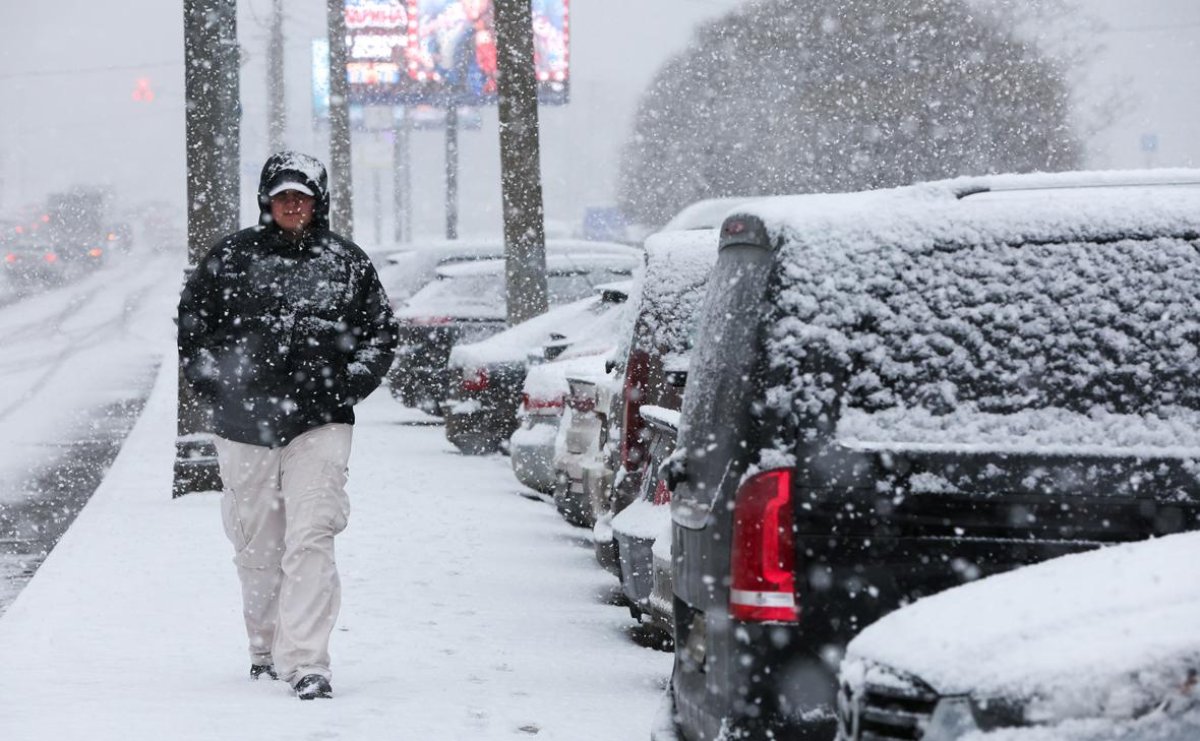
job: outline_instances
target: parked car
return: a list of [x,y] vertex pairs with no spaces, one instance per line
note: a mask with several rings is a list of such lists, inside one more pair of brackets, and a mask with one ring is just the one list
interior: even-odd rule
[[[637,313],[628,331],[626,349],[619,352],[613,370],[620,392],[607,394],[608,441],[603,462],[612,473],[595,476],[577,488],[584,500],[578,504],[595,523],[592,535],[598,561],[618,576],[622,573],[617,543],[612,537],[611,518],[636,499],[648,464],[645,424],[639,411],[643,404],[678,411],[688,374],[690,351],[708,277],[717,258],[717,233],[714,229],[656,233],[646,240],[647,264],[641,291],[637,293]],[[567,476],[568,491],[575,491],[575,481]]]
[[[568,344],[568,340],[553,341],[548,348],[543,349],[542,356],[559,355],[554,360],[530,365],[523,385],[516,429],[510,439],[509,448],[513,470],[519,481],[538,491],[553,495],[556,478],[555,453],[560,433],[560,426],[567,413],[566,401],[571,394],[569,378],[602,376],[605,365],[616,346],[615,332],[590,336]],[[628,294],[628,284],[602,288],[610,293],[610,299],[622,301],[620,311],[628,312],[628,303],[622,298]],[[619,322],[605,322],[602,329],[614,330]]]
[[835,728],[836,668],[847,643],[859,630],[900,605],[984,575],[1113,542],[1163,535],[1200,526],[1200,486],[1192,463],[1200,454],[1200,362],[1194,329],[1200,322],[1200,173],[1194,170],[971,177],[862,194],[805,196],[758,201],[726,220],[692,356],[671,483],[675,656],[670,695],[675,728],[683,739],[831,737]]
[[656,406],[642,405],[639,411],[643,420],[647,464],[644,470],[636,498],[611,518],[612,536],[617,548],[622,590],[629,603],[632,616],[640,622],[645,621],[667,640],[673,634],[670,574],[671,563],[670,550],[671,528],[670,497],[665,466],[669,466],[674,451],[679,421],[679,411]]
[[926,738],[932,741],[958,739],[970,733],[1003,731],[1005,740],[1200,739],[1200,638],[1193,626],[1200,611],[1200,580],[1185,565],[1200,561],[1200,533],[1194,532],[1067,556],[977,581],[921,600],[882,618],[849,643],[840,673],[842,687],[838,705],[840,741]]
[[[406,405],[437,413],[447,397],[448,370],[447,363],[451,348],[457,343],[476,342],[507,327],[506,289],[503,260],[467,257],[461,255],[434,269],[434,278],[395,310],[400,324],[400,341],[388,380],[393,396]],[[587,243],[575,241],[560,245],[547,244],[547,286],[550,305],[556,306],[589,296],[594,286],[628,274],[642,260],[641,251],[622,245],[596,244],[597,252],[578,252]],[[384,283],[389,292],[396,286]],[[429,254],[419,253],[423,261]]]
[[605,360],[603,368],[576,369],[566,374],[567,391],[559,433],[555,440],[553,465],[555,476],[554,499],[557,510],[567,522],[582,527],[597,527],[594,509],[590,505],[590,492],[609,489],[612,478],[612,469],[608,462],[607,444],[609,425],[607,417],[613,395],[620,393],[619,384],[613,384],[610,368],[624,352],[619,344]]
[[[456,345],[450,353],[449,368],[453,378],[443,410],[447,438],[465,454],[482,454],[500,450],[517,428],[517,412],[528,367],[531,363],[554,359],[573,343],[585,344],[589,339],[611,337],[613,326],[619,322],[621,305],[626,301],[628,285],[604,285],[595,295],[551,310],[479,342]],[[628,277],[631,271],[627,264],[617,260],[602,271],[596,266],[580,279],[598,285],[598,277]]]
[[[454,240],[438,239],[417,241],[389,251],[383,257],[384,264],[379,268],[381,280],[395,308],[400,307],[414,294],[434,278],[437,268],[463,262],[504,259],[506,255],[504,241],[498,238],[468,237]],[[570,238],[547,238],[546,243],[546,255],[563,254],[608,254],[629,255],[631,248],[626,244]]]

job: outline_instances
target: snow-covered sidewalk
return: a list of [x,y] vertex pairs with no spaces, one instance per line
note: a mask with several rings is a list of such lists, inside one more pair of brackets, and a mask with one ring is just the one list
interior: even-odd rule
[[344,593],[342,613],[332,646],[335,700],[299,703],[282,682],[249,682],[237,583],[214,492],[170,499],[174,433],[175,357],[168,353],[147,407],[99,490],[0,623],[0,736],[6,740],[311,739],[646,739],[670,669],[671,655],[638,647],[625,635],[631,624],[626,610],[603,603],[616,583],[595,564],[582,532],[563,523],[550,505],[524,497],[504,457],[469,458],[455,454],[439,428],[403,423],[410,415],[381,391],[361,405],[351,466],[352,524],[336,543]]

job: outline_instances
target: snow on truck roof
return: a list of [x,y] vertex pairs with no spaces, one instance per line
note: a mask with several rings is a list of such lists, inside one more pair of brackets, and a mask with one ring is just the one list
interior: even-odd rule
[[1060,240],[1067,228],[1081,235],[1129,234],[1136,231],[1195,228],[1198,220],[1193,209],[1196,188],[1200,188],[1200,169],[1179,169],[1018,174],[956,178],[897,188],[846,194],[816,194],[762,198],[745,204],[736,211],[760,217],[770,233],[816,247],[836,248],[847,239],[871,239],[883,245],[933,238],[959,241],[984,238],[1007,242],[1036,239],[1038,235]]
[[[1097,454],[1130,455],[1131,449],[1200,458],[1200,322],[1200,171],[1177,170],[1148,173],[1082,173],[961,179],[862,194],[768,199],[745,209],[760,218],[778,252],[776,293],[765,342],[775,381],[766,398],[806,416],[837,410],[839,441],[866,448],[894,445],[960,450],[978,446],[1028,452],[1055,445]],[[831,361],[846,377],[834,379],[812,364]]]

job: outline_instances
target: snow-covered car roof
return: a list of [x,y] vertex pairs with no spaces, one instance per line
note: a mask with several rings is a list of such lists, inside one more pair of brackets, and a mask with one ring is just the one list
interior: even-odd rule
[[[981,699],[1018,700],[1027,720],[1051,724],[1071,718],[1103,718],[1110,733],[1113,723],[1154,707],[1187,686],[1189,673],[1200,669],[1200,633],[1195,628],[1195,616],[1200,613],[1200,582],[1193,570],[1200,557],[1200,531],[1070,555],[986,578],[919,600],[876,621],[850,642],[841,669],[842,678],[855,687],[919,680],[942,696],[967,695]],[[1051,733],[1043,738],[1075,738]]]
[[[954,242],[977,240],[1010,243],[1076,236],[1080,238],[1181,230],[1195,227],[1197,218],[1185,215],[1200,180],[1200,169],[1166,169],[1162,170],[1014,174],[957,178],[889,189],[846,194],[816,194],[759,198],[738,207],[736,212],[759,216],[772,234],[787,238],[798,246],[831,250],[850,244],[897,245],[944,240]],[[858,223],[859,229],[845,229],[850,223]]]
[[755,197],[745,196],[735,196],[704,199],[690,204],[679,211],[662,227],[661,231],[672,231],[698,229],[714,229],[719,227],[726,216],[731,212],[752,201]]
[[[918,446],[955,450],[978,445],[1019,452],[1059,445],[1065,450],[1120,456],[1152,449],[1158,455],[1200,456],[1200,356],[1195,345],[1200,328],[1200,171],[1177,170],[1148,173],[1080,173],[959,179],[871,193],[758,200],[744,210],[760,218],[777,250],[778,293],[768,320],[767,356],[778,380],[766,397],[808,415],[819,415],[831,403],[840,404],[837,438],[858,447]],[[820,357],[848,370],[837,382],[806,370]]]
[[[504,240],[497,238],[467,238],[459,240],[432,240],[415,242],[391,253],[386,257],[387,263],[379,271],[381,280],[390,298],[399,305],[432,279],[438,266],[480,260],[505,258]],[[635,259],[641,256],[641,250],[624,244],[576,239],[546,239],[546,255],[567,254],[620,255]]]

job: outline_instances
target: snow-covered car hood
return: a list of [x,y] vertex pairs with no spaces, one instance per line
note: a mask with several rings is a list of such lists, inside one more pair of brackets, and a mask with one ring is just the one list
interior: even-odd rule
[[888,615],[862,631],[849,645],[842,667],[843,679],[854,686],[906,675],[921,680],[942,696],[968,694],[975,698],[1008,698],[1024,703],[1026,720],[1044,723],[1066,718],[1129,718],[1178,693],[1200,664],[1200,633],[1195,627],[1200,608],[1200,578],[1194,567],[1200,560],[1200,531],[1067,556],[984,579],[924,599]]

